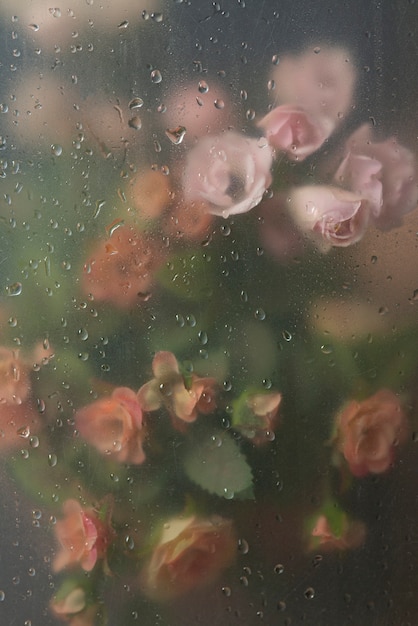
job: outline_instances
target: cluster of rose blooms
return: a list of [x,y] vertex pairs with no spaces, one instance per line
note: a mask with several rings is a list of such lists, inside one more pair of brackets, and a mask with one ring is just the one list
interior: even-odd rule
[[[167,351],[155,354],[152,366],[154,377],[136,392],[129,388],[116,387],[110,395],[102,397],[79,409],[75,412],[74,433],[96,448],[103,455],[123,464],[141,465],[146,462],[147,424],[151,423],[155,411],[164,408],[171,418],[173,427],[183,433],[197,418],[202,419],[216,408],[216,385],[214,380],[193,375],[187,380],[182,374],[175,356]],[[233,521],[217,516],[205,517],[188,513],[166,520],[148,558],[143,565],[137,582],[143,593],[154,600],[167,600],[212,582],[222,570],[232,565],[237,553],[238,544]],[[358,478],[387,471],[393,465],[396,447],[406,440],[408,428],[405,412],[398,397],[391,391],[383,389],[365,400],[349,402],[335,417],[332,440],[336,457],[334,463]],[[83,506],[76,498],[63,502],[63,516],[55,522],[54,530],[60,547],[53,564],[54,572],[66,569],[89,572],[102,565],[104,573],[108,572],[106,555],[117,536],[112,524],[112,504],[110,498],[93,506]],[[39,414],[35,409],[30,377],[31,364],[36,356],[35,370],[54,357],[50,348],[38,347],[30,358],[24,359],[14,350],[0,349],[1,384],[0,388],[3,448],[8,450],[21,446],[22,438],[42,430]],[[347,549],[360,545],[364,539],[365,530],[363,525],[344,516],[342,527],[335,535],[324,511],[315,517],[310,529],[311,547]],[[275,427],[281,396],[275,391],[248,397],[249,421],[242,425],[241,432],[257,445],[263,442],[262,435]],[[70,621],[71,625],[92,623],[97,607],[84,587],[79,584],[54,598],[51,607],[57,615]]]

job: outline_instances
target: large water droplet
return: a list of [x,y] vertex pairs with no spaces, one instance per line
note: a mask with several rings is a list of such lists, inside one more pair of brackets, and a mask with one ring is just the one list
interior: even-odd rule
[[150,74],[152,82],[156,84],[161,83],[162,79],[162,75],[160,71],[156,69],[156,70],[151,71],[151,74]]
[[10,296],[17,296],[21,294],[23,288],[21,283],[19,282],[15,282],[7,287],[7,295]]
[[132,129],[137,130],[141,129],[142,125],[142,122],[139,116],[133,116],[128,122],[129,127],[134,128]]
[[179,126],[173,129],[166,129],[165,133],[168,138],[173,144],[178,145],[182,142],[186,133],[186,128],[183,126]]

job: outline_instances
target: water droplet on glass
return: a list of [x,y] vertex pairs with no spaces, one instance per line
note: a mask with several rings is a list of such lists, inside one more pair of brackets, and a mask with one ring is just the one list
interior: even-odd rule
[[284,570],[284,566],[281,564],[277,564],[274,568],[274,572],[277,574],[283,574]]
[[315,591],[313,587],[309,587],[305,590],[304,595],[306,599],[313,599],[315,596]]
[[209,91],[209,87],[206,81],[201,80],[203,81],[199,81],[198,85],[198,89],[201,94],[206,93]]
[[29,439],[29,443],[32,448],[38,448],[40,444],[40,441],[38,437],[36,436],[31,436]]
[[17,296],[21,294],[23,288],[21,283],[19,282],[15,282],[7,287],[7,295],[10,296]]
[[206,332],[204,331],[200,331],[198,334],[198,336],[199,340],[202,345],[206,345],[208,341],[208,337]]
[[35,32],[37,32],[39,29],[39,25],[34,23],[30,23],[32,24],[29,24],[29,28]]
[[134,97],[129,103],[129,109],[133,110],[139,108],[140,108],[144,105],[144,101],[139,97]]
[[83,328],[82,328],[78,330],[78,335],[80,339],[84,341],[88,339],[89,335],[87,330]]
[[373,255],[371,258],[371,263],[374,264],[377,262],[378,258],[376,255]]
[[154,12],[152,13],[151,14],[151,19],[154,21],[158,23],[161,23],[163,20],[163,14],[159,12]]
[[222,590],[223,595],[227,596],[225,597],[230,597],[232,592],[231,593],[231,589],[228,587],[222,587],[221,592]]
[[238,542],[238,550],[240,553],[245,555],[246,554],[249,552],[249,546],[248,542],[244,539],[239,539]]
[[286,610],[286,603],[283,601],[279,601],[277,605],[277,609],[282,612]]
[[118,28],[121,29],[126,29],[129,25],[129,21],[127,20],[125,20],[118,24]]
[[165,133],[168,138],[173,144],[177,145],[181,144],[183,140],[186,133],[186,128],[183,126],[179,126],[173,129],[166,129]]
[[29,438],[30,434],[30,427],[28,426],[23,426],[17,430],[17,434],[22,438]]
[[139,116],[133,116],[128,122],[129,127],[134,128],[132,129],[137,130],[141,129],[142,125],[142,122]]
[[59,144],[52,144],[51,147],[51,152],[53,155],[58,157],[62,155],[63,149]]
[[290,342],[292,339],[292,335],[289,331],[285,330],[283,331],[282,332],[282,336],[285,341]]
[[254,314],[255,319],[261,321],[265,320],[266,316],[266,314],[264,310],[260,308],[256,310]]
[[4,591],[2,590],[0,590],[0,602],[3,602],[5,599],[6,595]]
[[130,550],[133,550],[135,546],[135,543],[133,538],[129,535],[128,534],[125,538],[125,543],[126,547]]
[[219,110],[220,110],[224,109],[225,105],[224,101],[221,99],[216,99],[214,102],[214,106]]
[[278,65],[280,61],[279,56],[280,55],[274,54],[272,57],[272,64],[277,65]]
[[271,91],[275,89],[275,81],[271,79],[271,80],[268,81],[267,86],[268,90]]
[[332,353],[333,351],[333,349],[331,345],[327,344],[323,344],[322,346],[321,344],[321,352],[326,355],[328,355]]
[[55,467],[57,464],[57,455],[53,453],[49,453],[51,454],[48,454],[48,465],[51,467]]
[[162,79],[162,75],[160,71],[158,70],[153,70],[150,75],[151,77],[152,82],[156,84],[161,83]]

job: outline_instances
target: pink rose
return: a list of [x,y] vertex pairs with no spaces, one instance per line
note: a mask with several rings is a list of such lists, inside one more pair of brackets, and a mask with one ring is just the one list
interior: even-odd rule
[[291,211],[296,222],[304,232],[311,235],[317,242],[319,246],[325,249],[330,246],[345,247],[353,244],[360,240],[365,233],[369,220],[370,211],[369,202],[358,195],[337,187],[315,185],[317,186],[305,186],[291,189],[289,195]]
[[65,501],[63,506],[64,518],[57,521],[54,528],[57,539],[61,546],[61,550],[56,556],[53,563],[54,572],[58,572],[69,566],[81,566],[87,573],[93,569],[98,559],[103,558],[113,537],[113,531],[110,526],[110,522],[106,523],[100,520],[96,512],[92,509],[83,509],[77,500],[71,499]]
[[235,132],[229,131],[224,134],[215,136],[209,136],[202,139],[189,152],[183,178],[183,191],[186,202],[193,200],[204,200],[209,204],[208,210],[211,214],[227,217],[234,214],[245,213],[258,204],[272,179],[270,169],[272,162],[272,152],[266,141],[249,138]]
[[218,517],[202,519],[193,516],[188,518],[174,518],[164,525],[164,530],[150,560],[142,572],[141,579],[145,593],[154,600],[168,600],[209,584],[215,580],[221,571],[231,565],[236,553],[237,542],[231,521]]
[[378,217],[382,209],[382,184],[380,180],[382,165],[379,161],[363,155],[359,155],[349,152],[340,165],[334,177],[335,182],[358,195],[368,202],[371,214],[374,218]]
[[144,411],[154,411],[164,405],[173,416],[184,422],[195,422],[198,413],[207,413],[215,409],[214,394],[214,380],[209,378],[200,378],[195,375],[191,377],[190,385],[186,387],[185,380],[180,371],[176,357],[171,352],[161,351],[154,356],[152,368],[155,377],[140,388],[137,395],[139,401]]
[[152,285],[154,272],[161,266],[164,261],[163,246],[149,236],[128,226],[119,226],[111,234],[107,240],[99,242],[84,267],[82,282],[84,292],[92,295],[98,301],[110,302],[118,308],[129,308],[140,302],[143,295],[147,294]]
[[75,416],[76,427],[81,435],[102,454],[108,455],[120,463],[135,464],[140,464],[144,462],[145,456],[143,449],[144,433],[142,414],[142,409],[139,403],[135,392],[128,388],[118,386],[109,398],[100,399],[78,410]]
[[[394,136],[376,144],[372,140],[372,131],[370,125],[364,124],[355,131],[347,141],[346,147],[349,153],[376,161],[381,164],[381,169],[375,173],[375,177],[382,187],[382,201],[379,213],[373,213],[374,224],[384,230],[399,226],[402,221],[402,216],[416,208],[418,201],[418,187],[417,164],[414,154],[408,149],[400,145]],[[359,172],[351,174],[358,187]],[[347,164],[339,166],[347,171]]]
[[312,47],[298,54],[292,55],[283,55],[272,77],[275,87],[272,91],[280,103],[291,103],[300,106],[313,115],[321,117],[326,117],[335,125],[340,122],[349,110],[351,105],[356,81],[356,71],[350,53],[342,47],[322,45],[316,47]]
[[398,399],[392,391],[383,389],[372,396],[361,402],[353,401],[338,415],[336,423],[337,432],[336,437],[337,448],[343,454],[353,475],[361,478],[369,473],[377,474],[382,473],[389,469],[393,462],[396,448],[406,437],[407,427],[405,415]]
[[312,115],[299,106],[293,105],[281,105],[271,111],[257,124],[263,131],[270,145],[276,150],[285,152],[289,159],[301,161],[319,149],[332,132],[335,125],[325,116],[317,117]]
[[321,551],[338,549],[343,550],[352,549],[358,547],[364,542],[366,534],[366,529],[364,524],[359,521],[351,521],[344,515],[342,526],[338,533],[332,530],[331,526],[326,516],[322,514],[316,520],[313,528],[311,532],[310,550],[314,550],[320,549]]

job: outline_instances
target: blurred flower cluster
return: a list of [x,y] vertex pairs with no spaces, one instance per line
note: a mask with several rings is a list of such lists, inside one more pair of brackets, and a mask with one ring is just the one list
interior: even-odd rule
[[[355,116],[359,75],[352,51],[329,43],[282,55],[266,77],[272,99],[240,121],[225,86],[201,74],[198,84],[184,83],[160,99],[143,89],[104,97],[89,91],[89,73],[80,81],[74,73],[65,97],[56,77],[19,80],[15,105],[32,111],[9,124],[14,144],[34,155],[48,154],[47,164],[32,181],[36,193],[18,195],[14,178],[8,194],[14,203],[7,234],[18,252],[28,250],[28,263],[15,257],[5,267],[7,303],[0,318],[0,446],[15,481],[50,511],[51,561],[56,582],[50,612],[73,626],[110,625],[105,602],[123,585],[133,591],[132,607],[167,606],[239,576],[251,543],[242,537],[253,533],[255,559],[269,561],[285,544],[278,530],[268,548],[250,515],[264,516],[268,506],[297,512],[288,533],[303,554],[360,550],[368,539],[368,523],[352,505],[352,494],[374,480],[387,480],[409,440],[416,354],[416,326],[390,330],[364,299],[343,300],[350,286],[340,249],[359,243],[372,226],[384,232],[397,228],[418,203],[417,163],[412,150]],[[35,39],[56,56],[54,23],[61,24],[63,39],[78,41],[90,4],[62,15],[41,5],[24,11]],[[125,0],[118,32],[164,21],[157,2],[152,13]],[[150,63],[147,68],[153,89],[162,83],[160,70]],[[309,504],[300,502],[301,482],[314,493]],[[89,19],[108,33],[95,4]],[[36,223],[29,244],[26,223]],[[121,599],[121,626],[128,615]]]

